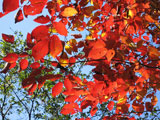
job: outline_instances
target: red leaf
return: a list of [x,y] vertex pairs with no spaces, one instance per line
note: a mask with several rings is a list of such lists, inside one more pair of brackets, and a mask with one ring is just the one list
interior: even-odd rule
[[57,83],[52,89],[52,96],[55,97],[61,93],[63,88],[63,83],[61,82]]
[[50,78],[49,79],[49,80],[54,81],[59,79],[63,76],[59,74],[55,75],[54,75]]
[[108,106],[107,106],[110,111],[112,110],[114,106],[114,102],[112,101],[111,100],[108,104]]
[[38,23],[45,24],[51,21],[50,20],[50,19],[48,15],[46,17],[42,15],[43,16],[39,16],[33,20]]
[[32,48],[32,55],[35,59],[35,61],[39,60],[45,56],[46,54],[47,56],[48,50],[48,44],[49,44],[48,40],[43,40],[39,42]]
[[10,43],[14,43],[14,36],[13,35],[9,35],[5,34],[2,33],[2,37],[5,41]]
[[64,81],[64,85],[67,90],[70,91],[72,88],[72,83],[67,77]]
[[36,69],[40,67],[40,63],[36,62],[33,63],[29,66],[33,69]]
[[10,65],[9,69],[11,69],[15,67],[16,66],[16,62],[12,63],[10,63]]
[[29,89],[28,91],[29,95],[32,95],[35,90],[36,90],[37,86],[37,84],[35,82]]
[[57,32],[61,35],[67,36],[68,32],[66,28],[65,24],[60,21],[58,22],[54,22],[53,25]]
[[3,12],[10,12],[16,10],[19,6],[19,0],[3,0]]
[[91,116],[95,115],[96,111],[97,113],[98,108],[97,107],[93,107],[95,108],[92,108],[90,112]]
[[27,68],[28,66],[28,60],[24,59],[23,58],[20,62],[20,69],[23,70]]
[[30,5],[24,5],[23,9],[25,17],[26,16],[31,15],[35,15],[41,13],[46,3],[46,0],[44,2],[42,1],[36,2],[38,1],[33,2],[32,1]]
[[18,59],[18,55],[15,53],[10,53],[8,54],[7,55],[7,56],[3,58],[3,60],[9,63],[13,63],[17,61]]
[[70,95],[65,98],[65,102],[73,102],[79,98],[79,96],[74,95]]
[[62,109],[61,112],[61,114],[67,115],[68,114],[73,114],[77,112],[75,111],[79,109],[79,107],[77,103],[71,103],[69,104],[65,104]]
[[149,40],[149,37],[148,36],[144,36],[142,37],[146,40]]
[[57,57],[56,56],[62,52],[63,48],[62,43],[59,38],[58,36],[54,35],[52,37],[51,35],[50,42],[50,53],[53,58]]
[[17,13],[15,19],[15,23],[22,21],[24,19],[23,14],[21,8]]
[[32,31],[31,36],[37,40],[42,40],[48,38],[49,34],[49,32],[48,34],[49,30],[48,26],[42,25],[41,25],[37,27]]

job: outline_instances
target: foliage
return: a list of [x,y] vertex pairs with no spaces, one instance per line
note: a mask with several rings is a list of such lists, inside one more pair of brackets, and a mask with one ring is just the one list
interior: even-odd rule
[[[5,76],[1,81],[4,85],[3,89],[5,96],[11,92],[15,94],[21,106],[23,105],[30,119],[33,111],[41,110],[39,101],[47,102],[47,106],[43,108],[55,118],[64,119],[59,117],[62,113],[68,119],[75,117],[80,120],[93,118],[106,120],[109,119],[134,119],[151,117],[156,118],[159,113],[159,109],[154,107],[158,101],[156,93],[160,88],[160,33],[160,27],[159,23],[160,19],[160,10],[158,6],[159,2],[147,0],[94,0],[54,0],[50,1],[44,0],[3,0],[3,12],[0,13],[0,18],[13,11],[18,10],[17,14],[15,18],[15,23],[21,22],[25,18],[32,16],[36,17],[34,21],[41,24],[28,33],[25,41],[20,39],[21,34],[16,36],[2,33],[1,49],[2,51],[1,55],[3,68],[0,73]],[[22,84],[21,87],[28,91],[29,96],[20,99],[14,89],[17,89],[24,92],[22,95],[26,92],[17,85],[12,87],[7,90],[6,85],[12,85],[11,77],[18,77],[19,81],[15,81],[16,84]],[[84,74],[82,69],[86,66],[91,66],[94,68],[89,72]],[[31,101],[31,109],[27,108],[26,101]],[[40,113],[33,116],[40,115],[44,114]],[[2,110],[1,115],[5,116]],[[57,109],[62,108],[60,112]],[[44,10],[48,10],[47,14]],[[5,104],[5,99],[2,100]],[[54,110],[57,111],[55,115]],[[34,103],[36,103],[34,108]]]

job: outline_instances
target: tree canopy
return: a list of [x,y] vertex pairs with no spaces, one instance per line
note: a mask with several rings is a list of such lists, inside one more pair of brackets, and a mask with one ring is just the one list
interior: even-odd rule
[[[119,119],[133,120],[143,118],[150,118],[154,119],[158,117],[160,109],[156,106],[158,99],[156,94],[160,88],[160,9],[159,7],[160,1],[154,0],[3,0],[2,9],[0,13],[0,17],[7,16],[10,12],[17,11],[15,18],[15,25],[31,16],[35,16],[33,21],[40,24],[27,34],[23,40],[23,33],[19,32],[12,34],[2,33],[2,38],[0,42],[0,63],[0,89],[0,93],[3,97],[1,100],[0,111],[3,120],[6,119],[7,114],[11,114],[10,110],[19,106],[18,110],[20,114],[24,110],[30,120],[33,118],[38,119],[46,119],[49,113],[52,119],[74,119],[78,120],[101,119],[105,120],[112,119],[114,120]],[[47,113],[40,112],[42,110]]]

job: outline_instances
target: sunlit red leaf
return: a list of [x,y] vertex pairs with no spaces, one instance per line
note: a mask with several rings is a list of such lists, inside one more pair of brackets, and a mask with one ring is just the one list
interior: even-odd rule
[[114,101],[110,101],[108,104],[108,106],[107,106],[110,111],[114,108]]
[[79,96],[74,95],[70,95],[65,98],[65,102],[73,102],[79,98]]
[[29,89],[28,91],[29,95],[32,95],[35,90],[36,90],[37,86],[37,84],[35,82]]
[[54,22],[53,25],[57,32],[61,35],[67,36],[68,32],[66,28],[65,24],[60,21],[58,22]]
[[24,59],[22,59],[19,64],[20,64],[20,69],[23,70],[27,68],[28,66],[28,60]]
[[144,36],[142,37],[146,40],[149,40],[149,36]]
[[72,83],[67,77],[64,81],[64,85],[67,90],[71,90],[72,88]]
[[62,16],[66,17],[70,17],[76,15],[78,13],[76,9],[72,7],[66,7],[61,13]]
[[18,55],[15,53],[8,53],[6,57],[3,58],[3,60],[9,63],[13,63],[17,61],[18,59]]
[[34,57],[35,61],[39,60],[45,56],[45,54],[46,56],[49,50],[48,47],[49,41],[47,40],[43,40],[39,42],[32,48],[32,56]]
[[68,115],[66,114],[71,114],[71,115],[77,112],[78,109],[79,111],[79,107],[77,103],[72,103],[68,104],[65,104],[62,109],[61,112],[61,114]]
[[15,19],[15,23],[22,21],[24,19],[23,14],[21,8],[17,13]]
[[34,1],[30,0],[31,4],[29,5],[24,5],[23,9],[25,17],[26,16],[31,15],[35,15],[41,13],[47,1],[48,0],[32,0]]
[[45,24],[49,22],[50,20],[49,16],[48,15],[46,16],[40,15],[42,16],[39,16],[33,20],[38,23]]
[[41,25],[37,27],[32,31],[31,35],[33,39],[34,38],[37,40],[42,40],[48,38],[49,34],[49,30],[48,26],[44,25]]
[[54,35],[50,37],[50,53],[53,58],[54,58],[59,54],[62,52],[63,48],[62,43],[58,36],[56,35]]
[[14,63],[10,63],[9,69],[11,69],[15,67],[16,66],[16,62],[12,62]]
[[91,116],[94,116],[98,109],[99,108],[95,107],[93,108],[92,108],[90,112]]
[[2,33],[2,37],[5,41],[10,43],[14,43],[14,36],[13,35],[9,35],[5,34]]
[[36,69],[40,67],[40,63],[36,62],[33,63],[29,66],[33,69]]
[[3,12],[10,12],[16,10],[19,6],[19,0],[3,0]]
[[63,88],[63,83],[61,82],[57,83],[52,89],[52,96],[55,97],[61,93]]

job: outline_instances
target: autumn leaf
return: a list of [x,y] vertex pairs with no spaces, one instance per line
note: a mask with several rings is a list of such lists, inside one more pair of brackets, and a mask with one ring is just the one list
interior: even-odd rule
[[28,66],[28,60],[24,59],[21,59],[20,64],[19,62],[20,66],[20,70],[25,70]]
[[15,19],[15,23],[22,21],[24,19],[23,14],[21,8],[17,13]]
[[38,41],[39,40],[43,40],[47,38],[48,38],[49,34],[49,27],[45,25],[41,25],[39,26],[34,29],[33,30],[31,34],[31,37],[36,39]]
[[57,32],[61,35],[67,36],[68,32],[66,28],[65,24],[60,21],[58,22],[53,22],[53,25]]
[[29,66],[33,69],[36,69],[40,67],[40,63],[36,62],[33,63]]
[[97,107],[93,107],[90,112],[91,116],[94,116],[98,109]]
[[107,51],[106,56],[108,61],[112,61],[111,60],[115,55],[115,51],[112,49],[111,49]]
[[72,83],[67,77],[64,81],[64,85],[66,89],[70,91],[72,88]]
[[107,106],[110,111],[114,108],[114,102],[113,101],[109,101],[108,106]]
[[48,47],[49,41],[47,40],[43,40],[39,42],[32,48],[32,56],[34,57],[35,61],[39,60],[45,56],[45,54],[46,56],[49,50]]
[[70,17],[76,15],[78,13],[76,9],[72,7],[66,7],[61,13],[62,16],[66,17]]
[[64,67],[68,65],[69,63],[68,55],[64,52],[63,53],[60,57],[59,64],[60,62],[60,65]]
[[38,23],[45,24],[51,21],[50,20],[50,19],[48,15],[46,17],[42,15],[40,16],[39,16],[33,20]]
[[28,90],[29,95],[32,95],[35,90],[36,90],[37,86],[37,84],[35,83],[33,84],[32,85]]
[[62,82],[58,82],[52,89],[52,96],[55,97],[61,93],[63,88],[63,83]]
[[11,12],[15,10],[19,7],[19,0],[3,0],[3,12]]
[[54,58],[59,54],[62,52],[63,48],[62,43],[58,36],[56,35],[54,35],[50,37],[50,53],[53,58]]
[[3,60],[9,63],[13,63],[17,61],[18,59],[18,55],[15,53],[8,53],[6,57],[3,58]]
[[107,49],[105,48],[92,48],[90,52],[89,53],[88,58],[96,59],[100,59],[101,58],[107,53]]
[[65,98],[65,102],[73,102],[79,98],[79,96],[74,95],[70,95]]
[[5,41],[10,43],[14,43],[14,36],[13,35],[9,35],[5,34],[2,33],[2,37]]

